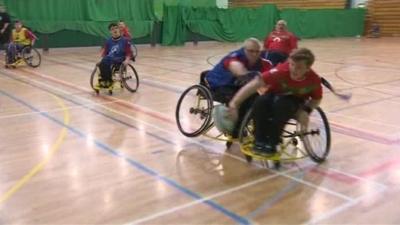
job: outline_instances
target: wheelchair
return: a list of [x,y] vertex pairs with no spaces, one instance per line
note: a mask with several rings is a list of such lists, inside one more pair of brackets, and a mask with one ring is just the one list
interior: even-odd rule
[[319,107],[313,110],[309,117],[309,122],[307,125],[303,125],[295,119],[292,119],[287,122],[283,130],[280,138],[281,140],[275,155],[268,156],[257,154],[252,150],[255,141],[254,134],[254,122],[251,115],[252,111],[248,111],[241,124],[239,135],[240,148],[246,159],[249,163],[254,159],[264,161],[268,160],[273,162],[275,167],[279,168],[281,162],[288,162],[308,157],[317,163],[321,163],[325,161],[330,151],[331,139],[330,127],[327,117],[321,108]]
[[109,94],[112,95],[114,88],[119,88],[123,89],[125,88],[132,93],[137,91],[139,84],[139,77],[137,72],[133,65],[129,64],[126,67],[122,64],[116,64],[112,65],[112,84],[108,87],[95,88],[100,80],[100,69],[97,63],[91,75],[90,80],[90,84],[93,89],[98,95],[101,89],[107,89]]
[[[21,50],[17,52],[15,60],[16,61],[11,64],[6,64],[5,67],[8,68],[16,68],[17,66],[25,64],[33,68],[40,66],[41,62],[41,55],[37,49],[32,46],[28,45],[24,46]],[[8,62],[8,56],[6,53],[6,61],[4,62]]]
[[255,153],[252,149],[255,141],[254,134],[254,124],[251,115],[251,110],[248,111],[241,123],[238,139],[234,139],[227,134],[212,132],[214,125],[212,117],[212,112],[215,104],[224,104],[219,102],[214,102],[210,89],[204,82],[200,82],[200,84],[192,85],[183,92],[178,101],[175,113],[175,117],[178,128],[182,134],[188,137],[196,137],[202,135],[216,140],[225,141],[228,150],[234,141],[239,142],[241,151],[249,164],[254,159],[261,161],[272,161],[275,168],[279,168],[282,162],[289,162],[304,158],[309,157],[316,163],[321,163],[325,161],[330,151],[331,137],[329,122],[325,114],[321,108],[314,109],[309,118],[309,123],[307,126],[301,125],[297,120],[292,119],[287,122],[281,136],[281,142],[277,150],[277,153],[271,156],[260,155]]

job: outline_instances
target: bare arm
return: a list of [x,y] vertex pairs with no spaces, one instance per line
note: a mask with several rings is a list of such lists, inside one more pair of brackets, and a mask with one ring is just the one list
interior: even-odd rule
[[232,61],[229,63],[228,70],[236,77],[246,75],[249,71],[247,70],[241,62],[237,61]]
[[230,108],[235,109],[239,108],[243,101],[253,94],[256,93],[259,88],[264,86],[265,84],[261,77],[259,76],[257,76],[251,81],[239,90],[230,102],[229,105]]

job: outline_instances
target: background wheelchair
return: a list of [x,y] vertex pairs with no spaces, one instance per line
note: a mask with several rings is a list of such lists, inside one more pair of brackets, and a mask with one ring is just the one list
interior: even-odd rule
[[[249,163],[254,159],[264,161],[272,161],[275,167],[279,168],[281,162],[287,162],[309,157],[314,161],[318,163],[322,163],[328,155],[330,150],[331,137],[329,124],[326,116],[321,108],[317,108],[310,114],[310,121],[307,127],[303,126],[297,121],[293,119],[287,123],[281,136],[281,142],[277,154],[268,157],[261,155],[255,154],[252,150],[254,143],[254,126],[250,110],[243,119],[239,133],[239,137],[240,149]],[[235,140],[230,137],[222,133],[210,132],[214,126],[214,123],[211,115],[215,104],[209,88],[205,85],[200,84],[191,86],[183,92],[178,101],[176,108],[175,116],[178,128],[182,134],[188,137],[195,137],[202,135],[217,140],[226,141],[226,146],[229,148]]]
[[[111,86],[106,88],[101,88],[103,89],[107,89],[109,94],[112,95],[114,87],[115,88],[121,88],[121,89],[125,88],[131,92],[136,92],[139,86],[139,79],[138,74],[133,65],[129,64],[126,67],[122,64],[116,64],[112,66],[112,81],[113,81]],[[90,84],[92,88],[96,93],[97,94],[99,94],[100,90],[94,87],[98,84],[98,83],[100,79],[100,70],[98,66],[98,64],[97,63],[91,75],[90,80]]]
[[[41,55],[37,49],[32,46],[28,45],[26,46],[24,46],[21,50],[17,52],[15,60],[15,62],[11,64],[6,64],[6,68],[10,67],[15,68],[20,65],[24,64],[24,63],[33,68],[40,66],[41,62]],[[8,62],[7,55],[6,53],[6,61],[4,62]]]

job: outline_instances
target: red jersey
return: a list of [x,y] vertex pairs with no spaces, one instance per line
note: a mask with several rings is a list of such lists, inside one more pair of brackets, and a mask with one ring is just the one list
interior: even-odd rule
[[295,36],[290,32],[284,31],[278,32],[280,31],[274,31],[269,34],[269,35],[264,41],[264,49],[268,51],[275,51],[284,53],[288,55],[289,55],[292,50],[297,48],[297,37]]
[[286,95],[293,95],[300,98],[305,99],[311,98],[315,100],[318,100],[322,98],[322,91],[321,80],[319,76],[312,70],[307,72],[304,79],[300,81],[294,80],[290,77],[289,64],[290,63],[286,62],[281,64],[267,72],[263,73],[262,77],[265,83],[268,87],[267,93],[272,93]]
[[128,38],[126,39],[130,40],[132,39],[132,35],[130,33],[128,28],[126,27],[125,27],[121,30],[121,34],[124,38]]

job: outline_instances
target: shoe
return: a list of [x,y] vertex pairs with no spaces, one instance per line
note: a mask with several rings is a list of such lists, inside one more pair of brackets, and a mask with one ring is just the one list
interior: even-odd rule
[[256,141],[254,146],[253,147],[253,151],[256,153],[261,155],[270,156],[274,155],[277,151],[276,152],[276,147],[271,145],[271,144],[266,143],[262,142],[258,142]]

